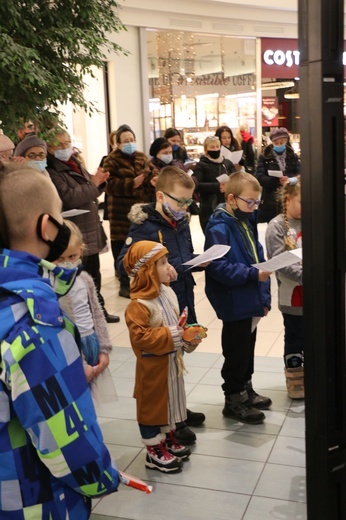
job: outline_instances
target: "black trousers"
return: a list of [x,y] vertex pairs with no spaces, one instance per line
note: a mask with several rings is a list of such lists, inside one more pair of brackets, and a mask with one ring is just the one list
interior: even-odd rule
[[116,272],[117,270],[116,265],[117,259],[121,251],[123,246],[125,243],[125,241],[111,240],[111,248],[114,261],[114,268]]
[[84,269],[93,279],[94,281],[98,297],[100,304],[103,310],[105,310],[105,303],[100,291],[101,289],[101,284],[102,280],[101,278],[100,263],[99,254],[98,253],[83,257],[82,261]]
[[224,358],[224,363],[221,371],[221,375],[224,380],[222,387],[225,396],[243,391],[247,382],[251,379],[254,369],[254,353],[256,338],[256,328],[251,334],[252,318],[242,320],[233,322],[227,322],[223,321],[222,336],[222,349]]
[[292,315],[283,313],[283,317],[285,330],[284,335],[284,356],[295,354],[303,355],[303,315]]

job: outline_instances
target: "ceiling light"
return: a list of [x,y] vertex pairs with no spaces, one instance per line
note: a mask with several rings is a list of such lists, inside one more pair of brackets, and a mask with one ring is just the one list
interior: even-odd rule
[[263,90],[268,90],[293,87],[296,84],[292,81],[283,81],[281,82],[272,82],[262,83],[261,88]]
[[299,93],[296,86],[295,86],[290,89],[287,90],[284,94],[284,98],[287,99],[299,99]]

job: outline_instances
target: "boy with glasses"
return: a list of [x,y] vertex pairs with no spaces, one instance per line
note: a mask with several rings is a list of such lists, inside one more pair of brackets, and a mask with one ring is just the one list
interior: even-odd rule
[[[190,269],[182,264],[194,257],[192,241],[190,231],[187,209],[193,201],[192,197],[195,185],[190,176],[180,169],[174,166],[167,166],[162,169],[158,177],[155,188],[156,202],[148,204],[137,204],[133,205],[128,217],[132,224],[129,230],[128,236],[117,260],[117,269],[124,274],[123,259],[128,249],[133,243],[143,240],[148,240],[161,243],[169,250],[168,261],[172,266],[171,287],[177,296],[181,313],[188,306],[188,323],[196,323],[197,319],[194,306],[194,280]],[[196,439],[195,435],[184,423],[177,425],[176,437],[183,444],[192,444]],[[201,413],[195,413],[187,411],[188,418],[187,423],[191,426],[198,426],[204,422],[205,416]]]
[[254,369],[254,355],[256,336],[256,328],[253,318],[266,316],[270,308],[271,299],[270,292],[270,273],[256,269],[251,265],[264,261],[263,249],[258,240],[255,211],[259,207],[261,189],[258,180],[246,172],[232,173],[226,185],[225,198],[226,202],[218,206],[209,221],[206,230],[205,249],[217,244],[231,245],[230,250],[225,256],[212,262],[206,269],[206,294],[218,317],[223,322],[222,335],[222,347],[224,362],[221,372],[224,382],[222,386],[225,396],[224,416],[244,423],[253,424],[263,423],[265,416],[262,411],[269,408],[272,403],[270,398],[258,395],[253,389],[251,380]]

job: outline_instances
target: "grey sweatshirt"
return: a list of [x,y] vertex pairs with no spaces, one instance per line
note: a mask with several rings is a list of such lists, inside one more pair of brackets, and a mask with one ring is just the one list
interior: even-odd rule
[[[278,302],[280,311],[284,313],[295,315],[303,315],[302,298],[302,261],[276,271],[276,275],[278,283]],[[266,246],[268,258],[271,258],[285,251],[285,239],[287,235],[287,231],[284,220],[284,216],[280,214],[270,221],[267,227],[266,234]],[[288,219],[289,227],[288,235],[296,244],[297,248],[302,247],[301,219]]]

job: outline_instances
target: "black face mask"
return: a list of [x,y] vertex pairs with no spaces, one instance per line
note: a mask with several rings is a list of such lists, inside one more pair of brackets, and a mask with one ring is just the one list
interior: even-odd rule
[[69,243],[71,232],[69,228],[65,224],[61,224],[55,219],[52,216],[48,215],[49,220],[57,227],[58,233],[56,237],[53,241],[49,240],[45,240],[42,236],[41,231],[41,226],[42,220],[45,214],[43,214],[38,218],[37,229],[37,234],[40,239],[44,242],[49,245],[50,251],[46,259],[47,261],[52,262],[58,259],[61,255],[67,248]]
[[248,212],[245,212],[241,210],[237,207],[236,209],[233,209],[233,213],[236,218],[241,221],[246,221],[249,217],[252,214]]
[[218,159],[220,156],[221,150],[211,150],[206,153],[213,159]]

